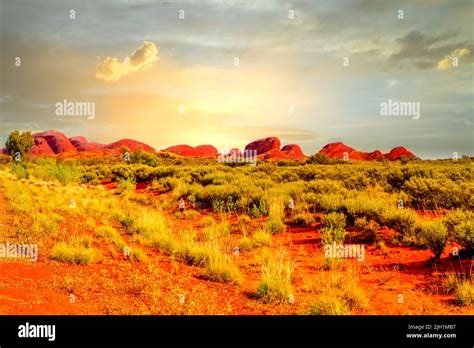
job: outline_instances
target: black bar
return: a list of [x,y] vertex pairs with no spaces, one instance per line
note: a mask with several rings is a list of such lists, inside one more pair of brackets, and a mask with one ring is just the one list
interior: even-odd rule
[[[89,316],[0,316],[0,348],[21,345],[29,345],[52,346],[76,344],[82,346],[94,344],[103,345],[113,345],[122,344],[136,346],[140,343],[155,343],[159,346],[166,344],[177,345],[181,344],[194,346],[202,344],[217,344],[225,346],[232,344],[281,345],[290,346],[307,344],[311,346],[325,344],[332,346],[343,345],[350,348],[355,345],[400,346],[436,346],[442,344],[449,347],[458,346],[472,347],[474,334],[474,316],[267,316]],[[51,342],[46,338],[19,338],[19,325],[28,323],[38,325],[55,324],[55,340]],[[417,333],[446,334],[456,334],[456,338],[408,338],[407,334]],[[452,329],[440,328],[445,325],[457,325]],[[408,329],[408,325],[418,326],[419,329]],[[429,330],[426,325],[432,325]]]

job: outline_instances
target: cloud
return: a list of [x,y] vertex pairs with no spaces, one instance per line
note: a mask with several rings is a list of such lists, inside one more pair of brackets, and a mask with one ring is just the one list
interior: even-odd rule
[[153,42],[144,41],[142,45],[138,49],[134,51],[130,57],[126,57],[121,63],[117,58],[112,57],[108,57],[103,60],[98,67],[96,73],[96,77],[108,81],[116,81],[125,76],[133,73],[146,70],[152,66],[159,58],[157,55],[158,49]]
[[453,59],[456,58],[458,59],[466,55],[468,55],[472,52],[469,49],[465,48],[458,48],[452,52],[443,59],[438,62],[437,68],[440,70],[444,70],[452,66],[453,66]]
[[[419,70],[424,70],[434,68],[439,64],[440,60],[448,58],[455,52],[460,45],[471,47],[473,45],[465,42],[458,43],[448,42],[459,34],[457,31],[449,31],[436,36],[422,33],[416,30],[413,30],[395,41],[400,45],[399,51],[391,55],[387,62],[392,67],[396,67],[400,68],[403,62],[407,62]],[[463,51],[464,56],[467,52]]]

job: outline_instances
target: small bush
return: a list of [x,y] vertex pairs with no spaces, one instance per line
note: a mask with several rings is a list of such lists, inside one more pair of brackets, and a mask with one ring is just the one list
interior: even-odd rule
[[381,218],[381,222],[387,226],[394,229],[403,235],[412,235],[414,232],[416,224],[418,220],[418,215],[413,211],[409,209],[398,209],[394,208],[388,210],[382,214]]
[[455,291],[455,298],[458,304],[466,306],[469,306],[474,305],[474,287],[471,280],[463,280],[457,287]]
[[201,218],[200,225],[202,227],[209,227],[215,224],[216,224],[216,222],[214,218],[210,216],[207,216],[202,219]]
[[265,228],[269,233],[274,234],[281,233],[285,231],[286,230],[286,226],[282,219],[277,217],[271,216],[267,219],[267,220],[265,224]]
[[122,180],[117,186],[117,190],[121,195],[126,194],[134,191],[136,187],[136,184],[133,182],[129,180]]
[[248,203],[247,208],[247,212],[250,217],[254,218],[258,218],[263,216],[267,216],[269,213],[269,209],[268,204],[266,200],[263,196],[259,195],[253,195],[255,196],[251,197]]
[[321,229],[322,239],[322,245],[331,244],[334,242],[339,243],[344,243],[346,233],[345,228],[345,221],[346,219],[344,214],[340,213],[330,213],[325,215],[322,219],[323,226],[325,226]]
[[92,248],[87,248],[82,246],[72,245],[62,242],[55,245],[52,250],[52,258],[56,260],[61,262],[65,262],[81,264],[89,264],[94,258],[97,252]]
[[454,240],[464,247],[468,254],[472,255],[474,248],[474,221],[464,221],[456,225],[453,230]]
[[22,162],[15,162],[11,167],[11,172],[19,179],[28,179],[29,177],[28,166],[26,163]]
[[291,218],[290,223],[297,225],[304,226],[309,226],[315,222],[315,220],[313,216],[311,215],[300,213]]
[[357,218],[355,221],[355,227],[359,228],[361,231],[365,240],[369,242],[373,242],[377,240],[377,233],[380,228],[380,225],[376,222],[372,220],[366,221],[368,220],[364,217],[365,218]]
[[435,220],[433,221],[428,221],[420,222],[418,226],[419,234],[424,242],[431,250],[434,254],[435,261],[439,261],[442,253],[447,243],[448,239],[448,232],[446,227],[441,220]]

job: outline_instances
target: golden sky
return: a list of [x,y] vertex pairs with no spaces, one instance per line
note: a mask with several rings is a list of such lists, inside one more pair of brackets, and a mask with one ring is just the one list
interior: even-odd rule
[[[242,147],[250,141],[267,136],[279,136],[284,143],[299,143],[307,154],[313,154],[328,142],[339,141],[366,151],[377,148],[386,151],[401,144],[422,157],[449,157],[453,151],[473,155],[472,125],[473,105],[473,40],[472,27],[473,3],[469,1],[406,1],[384,2],[372,0],[304,1],[182,1],[122,0],[94,3],[69,0],[61,1],[49,0],[42,2],[20,0],[0,2],[1,39],[0,142],[14,129],[37,131],[51,129],[63,130],[68,136],[85,135],[92,141],[109,142],[124,138],[135,138],[159,149],[178,144],[212,144],[219,149]],[[421,103],[421,119],[381,117],[379,104],[388,99]],[[58,117],[54,113],[54,104],[65,99],[75,102],[95,102],[97,115],[94,119]],[[455,67],[451,63],[456,56],[460,64]],[[14,65],[17,57],[21,57],[21,66]]]

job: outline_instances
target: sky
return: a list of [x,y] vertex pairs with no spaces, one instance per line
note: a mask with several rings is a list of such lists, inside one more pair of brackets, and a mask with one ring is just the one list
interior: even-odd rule
[[[421,158],[449,158],[454,153],[474,156],[473,116],[474,4],[472,0],[381,1],[377,0],[298,0],[290,1],[268,0],[213,1],[91,0],[0,0],[0,144],[4,143],[9,132],[16,129],[36,132],[51,129],[63,131],[69,136],[84,135],[90,140],[106,143],[125,138],[140,140],[158,149],[179,144],[212,144],[222,151],[236,147],[242,148],[251,141],[268,136],[278,136],[283,144],[298,143],[307,155],[314,154],[327,143],[340,141],[361,151],[386,150],[403,145]],[[65,101],[76,103],[95,103],[95,117],[57,115],[56,103]],[[420,117],[382,114],[380,104],[390,101],[397,103],[420,103]]]

